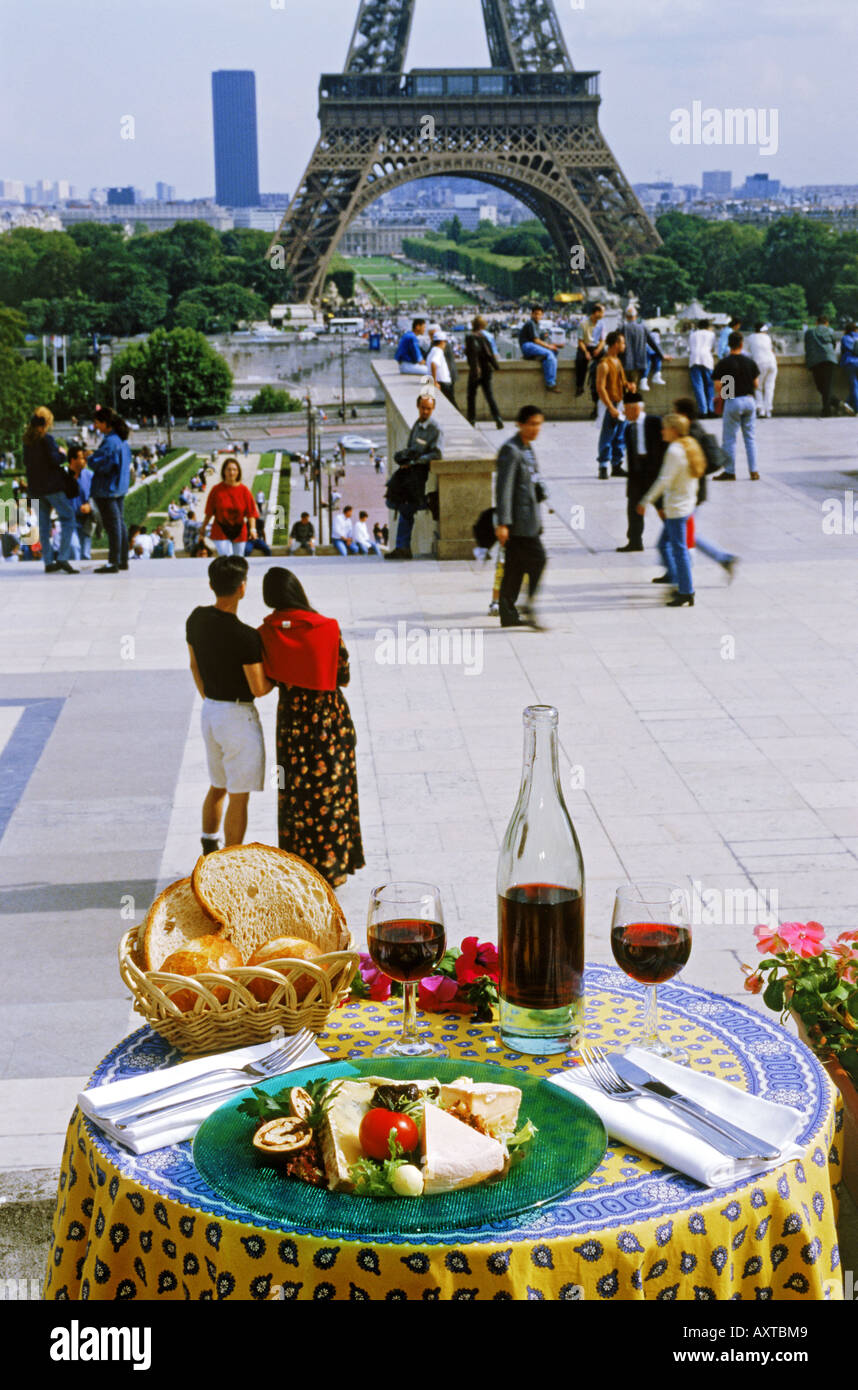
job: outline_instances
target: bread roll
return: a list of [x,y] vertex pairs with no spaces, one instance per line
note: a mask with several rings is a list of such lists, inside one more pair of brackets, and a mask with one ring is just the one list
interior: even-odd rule
[[[280,937],[266,943],[259,947],[247,962],[247,966],[262,965],[272,965],[277,961],[289,958],[312,959],[320,954],[318,949],[312,942],[292,937]],[[267,1002],[277,987],[274,982],[264,977],[259,977],[250,981],[248,987],[253,995],[261,1002]],[[296,996],[299,1002],[305,998],[316,981],[314,976],[308,973],[300,975],[292,981]]]
[[142,965],[145,970],[160,969],[165,958],[200,937],[221,933],[221,926],[205,913],[193,891],[191,878],[184,878],[168,886],[154,901],[142,925],[138,939],[142,956]]
[[[160,968],[164,971],[189,976],[210,973],[219,973],[242,965],[241,956],[233,944],[222,936],[212,934],[188,943],[185,947],[167,957]],[[191,1010],[199,996],[195,990],[180,990],[169,995],[173,1003],[183,1012]],[[226,1001],[230,992],[226,985],[214,985],[209,987],[217,1000],[222,1003]]]
[[218,923],[246,961],[263,943],[286,935],[311,942],[321,953],[347,949],[349,936],[344,914],[329,884],[301,858],[271,846],[253,843],[247,845],[231,846],[199,858],[192,875],[193,890],[203,913]]

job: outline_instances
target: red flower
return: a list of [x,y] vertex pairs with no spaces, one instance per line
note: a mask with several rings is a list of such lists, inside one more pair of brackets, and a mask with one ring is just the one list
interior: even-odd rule
[[466,986],[485,976],[497,982],[499,977],[498,954],[495,945],[489,942],[479,943],[475,935],[464,939],[461,946],[461,953],[455,962],[455,970],[459,985]]
[[837,941],[842,943],[851,942],[858,942],[858,930],[841,932],[838,936]]
[[370,999],[376,1002],[384,1002],[390,997],[391,989],[391,979],[376,967],[367,953],[360,954],[359,971],[364,983],[368,990]]
[[443,1011],[452,1003],[458,992],[458,984],[448,977],[440,974],[422,978],[418,985],[417,1003],[419,1008],[426,1011]]
[[784,923],[782,927],[782,935],[789,948],[802,958],[811,958],[822,954],[824,950],[824,928],[818,923],[812,921],[806,924],[794,923]]
[[760,975],[753,973],[746,978],[744,982],[744,989],[753,994],[758,994],[762,991],[764,982]]
[[779,953],[787,947],[787,943],[777,930],[769,925],[761,924],[754,928],[754,933],[757,939],[758,949],[762,954]]

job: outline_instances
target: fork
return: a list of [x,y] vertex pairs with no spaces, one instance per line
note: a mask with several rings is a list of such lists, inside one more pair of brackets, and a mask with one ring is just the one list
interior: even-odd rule
[[601,1049],[582,1048],[580,1054],[585,1070],[598,1089],[615,1100],[625,1102],[641,1098],[650,1098],[661,1102],[676,1113],[682,1116],[683,1121],[709,1145],[725,1155],[739,1159],[759,1158],[764,1156],[748,1152],[748,1145],[741,1144],[714,1120],[691,1114],[685,1108],[668,1097],[644,1090],[625,1081],[616,1071]]
[[[249,1078],[238,1084],[246,1086],[256,1079],[269,1079],[288,1070],[310,1045],[315,1037],[309,1029],[303,1029],[262,1057],[240,1067],[222,1068],[166,1086],[130,1100],[117,1101],[98,1108],[98,1114],[113,1123],[126,1125],[143,1117],[186,1102],[171,1102],[166,1106],[152,1104],[183,1090],[224,1077]],[[198,1101],[206,1095],[193,1093],[191,1099]]]

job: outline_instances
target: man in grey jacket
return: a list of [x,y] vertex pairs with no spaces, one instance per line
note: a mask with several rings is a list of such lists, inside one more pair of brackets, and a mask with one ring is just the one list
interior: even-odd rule
[[[540,538],[542,529],[539,503],[547,496],[538,475],[538,467],[532,446],[544,421],[544,416],[537,406],[527,405],[517,415],[518,432],[502,446],[497,459],[496,518],[495,534],[501,546],[505,547],[504,573],[499,595],[499,612],[501,627],[526,626],[538,627],[533,611],[536,593],[546,562],[546,554]],[[528,575],[528,604],[525,614],[520,614],[516,606],[524,575]]]
[[649,391],[647,367],[647,349],[655,353],[656,369],[654,380],[657,384],[664,384],[661,375],[661,367],[664,357],[660,347],[646,326],[638,321],[637,310],[630,305],[625,312],[625,319],[621,331],[625,340],[625,347],[622,358],[626,380],[633,385],[640,385],[640,390]]

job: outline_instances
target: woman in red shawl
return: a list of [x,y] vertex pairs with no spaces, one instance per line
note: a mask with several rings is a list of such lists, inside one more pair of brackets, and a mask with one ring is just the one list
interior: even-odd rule
[[313,611],[295,574],[277,566],[266,571],[263,582],[263,601],[272,611],[260,627],[265,673],[280,689],[277,720],[277,763],[282,770],[278,801],[279,847],[305,859],[335,887],[365,865],[360,828],[355,750],[356,736],[348,705],[339,687],[350,683],[348,656],[336,621]]

